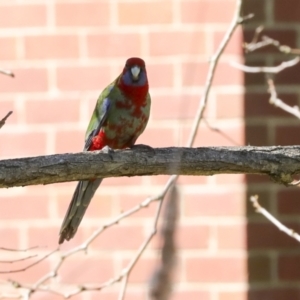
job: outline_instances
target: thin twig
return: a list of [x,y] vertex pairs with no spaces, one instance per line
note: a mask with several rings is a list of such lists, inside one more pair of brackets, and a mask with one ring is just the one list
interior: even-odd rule
[[58,247],[56,250],[52,251],[38,260],[30,264],[25,267],[18,269],[13,270],[3,271],[0,270],[0,274],[16,273],[25,271],[29,269],[43,261],[50,256],[55,252],[58,251]]
[[0,69],[0,73],[1,73],[5,75],[7,75],[11,77],[15,77],[14,73],[12,71],[3,69]]
[[1,120],[0,121],[0,129],[3,127],[7,119],[13,112],[11,111],[9,112],[8,112],[6,116]]
[[257,195],[249,197],[251,202],[256,210],[256,212],[261,214],[265,217],[272,223],[281,231],[282,231],[299,242],[300,242],[300,235],[292,229],[290,229],[284,225],[271,214],[264,208],[258,203],[258,197]]
[[[126,290],[129,275],[138,260],[150,242],[152,238],[156,233],[158,220],[161,212],[161,208],[166,194],[168,191],[175,183],[178,178],[178,175],[172,175],[161,192],[155,196],[148,198],[137,206],[120,215],[96,231],[81,245],[62,255],[52,271],[47,274],[36,282],[32,287],[28,288],[28,297],[37,290],[42,290],[61,295],[67,298],[83,291],[92,290],[96,291],[111,285],[116,282],[123,280],[121,289],[118,300],[123,300]],[[86,250],[92,241],[102,232],[109,227],[117,223],[121,220],[147,206],[154,201],[159,201],[156,213],[153,222],[153,228],[152,230],[144,242],[143,242],[135,255],[129,263],[121,272],[117,277],[111,279],[97,287],[79,286],[73,291],[67,294],[63,294],[52,289],[48,286],[43,285],[48,279],[56,277],[58,271],[63,263],[63,261],[77,252]],[[240,12],[241,12],[242,0],[237,0],[236,9],[233,19],[220,45],[210,61],[209,69],[203,95],[200,100],[200,104],[197,111],[191,131],[188,143],[188,148],[193,145],[197,132],[199,124],[205,110],[217,63],[218,63],[219,59],[237,26],[243,22],[243,21],[252,17],[252,15],[241,19]],[[18,288],[22,287],[20,284]]]
[[267,43],[276,47],[281,52],[285,54],[289,54],[300,55],[300,49],[296,48],[291,48],[290,46],[286,45],[282,45],[279,41],[267,36],[263,36],[262,38],[263,42]]
[[274,82],[272,79],[268,79],[268,83],[270,96],[269,103],[285,111],[299,119],[300,119],[300,114],[299,107],[297,106],[292,107],[283,102],[282,100],[277,97],[277,94]]
[[209,129],[216,132],[222,136],[231,143],[237,146],[240,146],[240,144],[238,143],[227,134],[225,132],[218,128],[211,125],[210,124],[207,120],[208,119],[203,118],[203,121]]
[[8,247],[0,247],[0,250],[6,251],[19,252],[27,252],[34,249],[40,248],[40,246],[34,246],[32,247],[31,247],[24,249],[6,248]]
[[12,264],[18,262],[27,260],[32,258],[37,257],[37,253],[36,255],[31,255],[23,258],[11,260],[0,260],[0,263],[5,264]]
[[299,57],[295,57],[294,59],[287,61],[281,63],[280,65],[271,67],[259,66],[255,67],[243,65],[236,62],[230,62],[230,64],[231,66],[243,71],[247,73],[272,73],[276,74],[282,71],[287,68],[292,67],[299,63],[300,59]]

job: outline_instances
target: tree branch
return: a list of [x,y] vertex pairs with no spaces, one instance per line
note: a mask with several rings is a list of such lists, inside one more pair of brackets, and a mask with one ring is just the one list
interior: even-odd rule
[[64,154],[4,160],[0,161],[0,188],[54,183],[58,182],[73,181],[102,177],[138,176],[167,174],[188,175],[238,174],[267,174],[277,181],[288,185],[292,180],[291,175],[300,174],[300,146],[290,146],[254,147],[248,146],[246,147],[220,147],[186,148],[162,148],[137,150],[133,149],[115,151],[108,154],[100,151],[71,154]]

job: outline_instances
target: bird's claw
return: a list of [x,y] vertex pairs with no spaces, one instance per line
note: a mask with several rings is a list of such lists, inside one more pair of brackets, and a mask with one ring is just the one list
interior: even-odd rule
[[104,147],[100,150],[104,153],[109,155],[112,160],[112,153],[113,155],[115,151],[113,151],[115,150],[109,147],[110,146],[106,146]]
[[151,146],[143,144],[136,144],[138,145],[133,145],[131,148],[131,149],[135,149],[143,151],[143,150],[146,151],[150,151],[154,153],[155,153],[154,147],[153,149]]

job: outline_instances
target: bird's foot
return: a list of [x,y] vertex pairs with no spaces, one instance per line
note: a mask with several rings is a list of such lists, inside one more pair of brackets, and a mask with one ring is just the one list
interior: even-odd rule
[[150,151],[154,153],[155,153],[154,147],[153,149],[151,146],[143,144],[136,144],[138,145],[134,145],[129,148],[131,149],[135,149],[143,151]]
[[114,153],[115,152],[114,149],[113,149],[108,146],[106,146],[104,147],[100,150],[104,153],[109,155],[111,159],[114,157],[112,156]]

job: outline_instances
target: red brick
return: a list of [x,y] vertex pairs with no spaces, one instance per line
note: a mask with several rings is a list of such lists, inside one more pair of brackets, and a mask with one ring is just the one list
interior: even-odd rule
[[[246,181],[248,185],[253,184],[265,184],[265,183],[269,184],[270,182],[270,181],[269,177],[260,175],[252,174],[246,174],[245,177],[246,177]],[[257,145],[252,143],[251,143],[251,145]]]
[[170,93],[169,95],[158,95],[154,97],[151,106],[151,116],[154,120],[159,119],[165,120],[172,119],[180,120],[193,119],[197,108],[199,104],[200,100],[200,95],[180,94],[175,95]]
[[133,177],[122,177],[106,178],[104,182],[101,184],[104,186],[129,186],[142,185],[143,183],[143,177],[141,176],[135,176]]
[[22,132],[11,134],[12,133],[7,133],[3,130],[0,135],[0,142],[1,146],[0,151],[0,156],[5,157],[22,157],[44,155],[46,152],[46,137],[45,133],[35,132]]
[[66,260],[65,261],[60,270],[60,275],[64,282],[72,284],[76,284],[95,283],[101,283],[108,280],[114,276],[113,258],[111,254],[107,254],[109,257],[104,258],[99,255],[87,255],[83,252],[80,252]]
[[[131,273],[130,272],[129,282],[134,283],[143,283],[147,282],[155,270],[158,263],[157,259],[149,258],[140,258],[134,267]],[[130,261],[125,259],[122,263],[122,268],[124,268],[128,265]]]
[[208,68],[208,63],[197,63],[189,62],[187,63],[182,63],[182,74],[185,74],[182,79],[182,82],[184,86],[195,86],[204,85],[207,76]]
[[188,281],[192,282],[199,281],[203,283],[207,282],[220,283],[224,283],[243,282],[247,276],[246,263],[243,257],[233,257],[227,256],[229,257],[216,257],[194,258],[187,258],[186,263],[186,277]]
[[44,99],[38,100],[27,100],[25,107],[25,119],[28,124],[41,124],[54,123],[56,124],[61,123],[78,122],[80,113],[80,103],[79,99],[69,100],[65,99],[59,99],[48,100]]
[[298,123],[295,123],[295,126],[291,125],[292,126],[286,126],[280,125],[282,126],[277,126],[276,129],[275,144],[278,145],[295,145],[300,144],[300,138],[298,130],[299,130],[299,126]]
[[0,51],[0,60],[11,60],[16,59],[17,55],[16,48],[16,38],[10,37],[4,38],[4,37],[0,39],[0,46],[1,44]]
[[159,88],[164,87],[162,88],[168,87],[172,87],[173,85],[174,72],[172,64],[168,64],[166,63],[164,64],[148,64],[147,67],[147,73],[150,87],[153,88]]
[[215,193],[209,192],[211,193],[207,193],[195,196],[196,195],[190,195],[184,199],[184,214],[187,216],[224,216],[243,215],[245,210],[244,204],[242,200],[240,195],[236,192],[227,192]]
[[274,1],[275,6],[274,13],[275,20],[281,22],[299,22],[300,7],[299,2],[300,1],[295,0],[291,0],[287,2],[283,0],[278,0]]
[[85,136],[84,132],[79,130],[65,131],[60,130],[60,131],[56,133],[55,142],[55,153],[72,153],[82,151],[84,144]]
[[[216,69],[215,76],[214,75],[213,83],[217,85],[236,85],[243,84],[244,75],[242,71],[232,67],[227,63],[219,63]],[[183,77],[183,84],[189,86],[194,85],[198,86],[204,84],[206,80],[208,71],[208,63],[195,63],[189,62],[191,63],[184,63],[182,66],[182,70],[183,74],[189,74]],[[227,75],[230,74],[230,76]]]
[[179,249],[199,249],[208,248],[209,241],[211,237],[210,236],[210,228],[207,226],[192,226],[184,225],[186,226],[180,225],[182,226],[179,226],[176,233],[177,235],[177,240],[176,244]]
[[200,55],[205,53],[205,36],[203,31],[199,31],[185,32],[156,32],[150,33],[149,37],[150,49],[150,55],[157,56],[163,56],[191,54],[195,54]]
[[278,196],[278,202],[277,207],[278,205],[278,211],[280,214],[293,215],[299,215],[300,213],[300,209],[299,202],[300,192],[299,188],[294,188],[290,189],[286,189],[279,191]]
[[215,175],[217,185],[218,184],[244,184],[245,182],[245,175],[243,174],[217,174],[219,175]]
[[148,127],[144,132],[139,138],[136,143],[137,144],[144,144],[149,145],[152,147],[167,147],[174,146],[174,145],[176,141],[176,134],[173,129],[169,128],[156,128]]
[[[223,118],[232,118],[243,117],[244,115],[244,107],[245,105],[243,95],[235,94],[218,94],[217,97],[217,102],[216,106],[217,116],[216,116],[218,119]],[[227,108],[230,106],[230,109]]]
[[[60,227],[51,227],[51,225],[47,226],[39,227],[30,226],[28,230],[27,229],[28,247],[30,247],[37,246],[43,248],[41,249],[46,249],[46,251],[50,251],[56,249],[58,245],[59,231]],[[79,242],[83,242],[83,240],[81,232],[77,232],[75,237],[74,240],[76,239],[78,245]],[[45,219],[45,225],[47,224]]]
[[[33,283],[35,282],[43,276],[50,271],[50,267],[49,260],[45,260],[29,268],[25,271],[21,270],[20,272],[17,272],[9,274],[0,274],[0,279],[4,279],[7,281],[8,278],[13,281],[14,280],[21,283],[25,284],[26,283]],[[26,267],[30,264],[36,261],[40,258],[52,251],[51,250],[47,250],[50,252],[44,252],[39,254],[38,257],[33,258],[16,263],[12,264],[1,264],[1,271],[16,270],[22,269]],[[31,255],[31,253],[25,252],[23,256],[21,257],[25,257]]]
[[220,291],[218,300],[248,300],[247,296],[247,292],[246,291],[244,292],[240,291],[242,292],[221,292]]
[[6,28],[9,27],[21,28],[28,27],[38,27],[45,26],[47,21],[46,9],[45,5],[32,4],[30,5],[6,5],[8,6],[0,5],[0,15],[2,16],[0,22],[0,27]]
[[300,290],[296,288],[288,287],[290,288],[267,288],[269,289],[263,288],[251,289],[248,293],[248,300],[255,300],[259,299],[270,300],[284,300],[289,299],[300,300]]
[[[269,223],[249,223],[247,227],[248,235],[247,237],[248,241],[248,249],[290,249],[295,247],[299,244],[295,240],[284,233],[278,230],[273,224]],[[291,228],[297,232],[300,232],[300,225],[298,224],[284,223],[289,228]]]
[[[277,86],[282,85],[288,85],[286,86],[293,85],[299,85],[300,83],[300,79],[294,74],[298,74],[300,71],[300,65],[298,62],[298,64],[292,67],[284,69],[283,71],[276,74],[276,78],[275,83]],[[281,61],[286,61],[290,59],[282,59],[284,60],[276,61],[275,60],[274,66],[277,66],[281,64],[283,62]]]
[[[103,194],[103,192],[101,192],[101,188],[99,188],[95,194],[85,214],[84,219],[85,220],[91,218],[107,218],[111,216],[112,216],[112,197],[111,195]],[[62,196],[58,196],[57,202],[58,204],[58,214],[60,218],[63,218],[65,215],[70,202],[77,183],[74,182],[74,188],[69,194]],[[85,221],[82,221],[82,225],[83,223]]]
[[[134,207],[138,205],[148,197],[150,195],[135,195],[123,193],[118,197],[118,199],[116,203],[116,211],[121,213],[133,208]],[[130,219],[135,218],[150,218],[152,219],[155,214],[157,203],[153,203],[148,206],[149,207],[141,208],[140,210],[129,217]]]
[[4,126],[11,125],[16,123],[18,118],[18,112],[16,111],[15,102],[13,99],[14,98],[6,98],[4,99],[3,95],[1,96],[2,100],[0,102],[0,108],[1,106],[0,113],[0,119],[1,119],[10,111],[12,111],[13,112],[6,121]]
[[256,282],[269,282],[272,280],[271,277],[272,272],[271,270],[271,266],[272,262],[268,254],[258,254],[256,255],[250,255],[248,258],[248,278],[249,282],[253,283]]
[[47,195],[41,196],[37,196],[28,194],[30,195],[21,195],[9,197],[1,196],[1,202],[0,219],[15,220],[24,220],[28,219],[32,220],[43,219],[47,219],[48,215],[48,210],[49,200]]
[[111,58],[120,57],[124,57],[126,58],[136,56],[140,57],[142,53],[141,46],[141,39],[139,34],[117,33],[111,32],[107,34],[100,34],[88,35],[87,37],[88,55],[91,57],[101,57],[99,58],[108,57],[113,57]]
[[300,271],[299,266],[300,260],[300,256],[296,254],[292,254],[284,255],[284,254],[279,257],[278,262],[278,272],[280,280],[287,281],[299,281],[300,277]]
[[79,67],[62,67],[57,69],[57,85],[60,90],[74,91],[95,90],[99,91],[99,94],[110,82],[110,68],[103,66],[91,67],[85,66]]
[[246,249],[247,247],[246,229],[244,225],[242,224],[240,225],[224,225],[218,226],[217,230],[217,234],[218,246],[221,249]]
[[164,0],[156,2],[151,1],[139,2],[132,2],[128,3],[124,2],[118,2],[118,20],[119,24],[123,25],[127,25],[160,24],[172,23],[173,16],[172,13],[172,1],[168,0]]
[[[135,226],[129,226],[122,224],[117,224],[104,231],[93,243],[91,247],[95,247],[96,249],[109,250],[121,250],[138,249],[143,242],[145,238],[143,231],[143,228]],[[100,221],[99,224],[100,226]]]
[[[99,300],[99,295],[101,298],[101,300],[114,300],[118,299],[119,295],[119,291],[113,292],[107,289],[105,289],[98,292],[89,292],[90,298],[88,299],[93,300]],[[130,288],[127,288],[125,294],[124,299],[127,300],[134,300],[147,299],[147,289],[139,290],[133,288],[131,291]]]
[[78,26],[82,27],[99,26],[109,25],[110,15],[109,1],[100,1],[102,2],[86,3],[60,3],[56,4],[55,10],[56,20],[56,24],[59,26],[72,26],[70,27]]
[[210,300],[212,299],[210,293],[207,291],[190,291],[186,290],[188,291],[174,291],[172,296],[172,300],[182,300],[193,299]]
[[[244,144],[244,127],[240,124],[235,124],[229,125],[223,128],[221,125],[217,125],[213,122],[208,123],[213,128],[215,128],[219,130],[214,130],[207,127],[203,124],[203,127],[198,130],[193,146],[195,147],[218,146],[238,146]],[[182,140],[183,140],[182,144],[184,145],[186,144],[190,134],[190,128],[182,127]],[[205,136],[205,139],[202,137]]]
[[181,1],[181,5],[180,9],[182,21],[186,23],[229,23],[233,17],[235,9],[235,2],[231,0],[232,1],[226,1],[222,0],[216,1],[211,1],[207,0],[201,1],[190,1]]
[[[245,144],[253,146],[265,146],[269,144],[273,144],[269,139],[268,130],[267,126],[265,124],[261,125],[247,125],[245,131],[245,136],[246,134],[245,140]],[[250,177],[247,178],[255,178],[252,176],[257,176],[256,178],[262,179],[262,176],[252,175],[245,175]]]
[[[205,185],[207,182],[207,176],[180,176],[177,182],[180,185],[186,185],[184,184],[191,185],[201,185],[201,184]],[[153,176],[152,178],[154,178]]]
[[28,59],[61,59],[68,58],[66,59],[74,58],[78,58],[79,54],[79,42],[77,36],[54,36],[56,35],[48,36],[31,36],[25,37],[25,57]]
[[[0,233],[1,243],[0,248],[3,248],[20,249],[19,244],[20,235],[19,230],[14,228],[10,228],[6,226],[5,228],[0,228]],[[4,202],[5,201],[1,201],[1,208]],[[5,250],[0,250],[0,251],[4,251]]]
[[259,25],[262,22],[265,22],[265,3],[260,0],[253,0],[249,1],[244,1],[242,11],[243,9],[243,15],[246,15],[253,13],[255,18],[251,19],[251,25],[256,22],[260,22]]
[[8,76],[1,76],[0,89],[1,93],[5,93],[10,92],[14,93],[21,92],[39,92],[46,91],[48,87],[47,80],[47,71],[44,69],[27,68],[29,69],[14,69],[12,70],[15,75],[15,79]]

